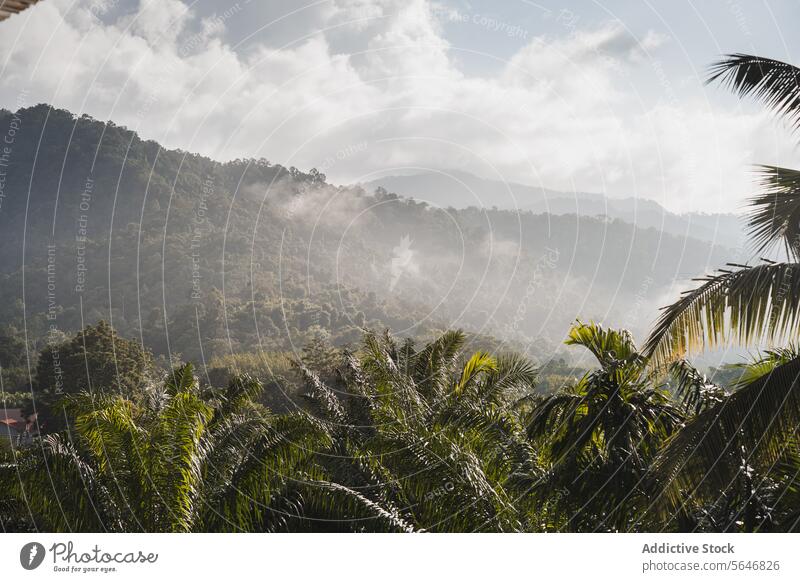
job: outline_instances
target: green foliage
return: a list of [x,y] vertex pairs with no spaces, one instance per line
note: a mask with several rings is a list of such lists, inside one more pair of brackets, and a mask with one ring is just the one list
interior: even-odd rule
[[23,408],[28,406],[31,400],[31,396],[30,393],[22,392],[4,392],[6,391],[0,393],[0,407],[7,408]]
[[66,395],[84,392],[92,394],[117,394],[129,398],[135,398],[149,387],[155,374],[152,356],[140,343],[122,338],[103,320],[96,325],[89,326],[68,340],[46,346],[39,357],[36,371],[34,395],[41,427],[53,431],[63,426],[64,417],[54,412],[59,400]]
[[[655,460],[649,478],[658,495],[654,497],[653,510],[662,516],[680,513],[693,528],[717,531],[794,530],[797,526],[797,509],[787,506],[778,490],[795,492],[797,473],[786,472],[796,466],[797,427],[800,422],[800,362],[794,345],[770,349],[747,365],[727,369],[738,372],[731,395],[701,377],[683,362],[673,366],[687,411],[693,417],[668,441]],[[765,261],[757,266],[731,264],[733,268],[702,279],[703,284],[666,308],[645,346],[656,367],[706,347],[714,347],[730,341],[753,345],[797,338],[800,327],[800,268],[798,248],[798,218],[800,211],[797,171],[771,166],[760,167],[762,192],[751,201],[750,234],[759,253],[781,243],[786,251],[788,262]],[[752,95],[796,128],[800,119],[800,90],[797,83],[800,71],[790,64],[748,55],[734,54],[714,65],[710,81],[719,81],[742,96]],[[787,499],[797,501],[792,492]]]
[[0,336],[0,367],[7,369],[22,368],[26,363],[26,345],[20,338],[17,330],[5,330]]
[[[750,235],[760,253],[781,242],[792,262],[775,263],[771,261],[755,266],[731,264],[732,270],[722,270],[717,274],[700,279],[704,283],[695,290],[686,292],[680,300],[666,308],[646,343],[645,350],[658,366],[703,348],[712,347],[731,341],[746,344],[796,337],[800,323],[800,267],[797,262],[800,257],[800,198],[798,173],[793,170],[771,166],[760,166],[762,193],[752,199],[749,220]],[[800,70],[787,63],[744,54],[733,54],[713,65],[709,82],[718,81],[742,96],[752,95],[796,128],[800,115],[800,90],[797,83]]]
[[773,467],[789,452],[787,447],[793,447],[797,427],[800,422],[800,390],[797,385],[800,374],[800,360],[795,358],[783,364],[779,364],[756,378],[763,370],[763,361],[756,361],[748,383],[726,398],[696,415],[667,444],[654,463],[651,478],[661,492],[657,502],[663,512],[673,512],[676,508],[685,509],[695,503],[714,503],[721,494],[735,492],[743,486],[752,491],[754,474],[770,476]]
[[[300,477],[313,451],[325,445],[326,435],[317,424],[297,415],[274,418],[254,402],[261,385],[247,376],[235,378],[225,389],[204,395],[189,363],[171,372],[163,384],[138,403],[119,395],[79,393],[68,396],[63,404],[73,424],[72,432],[45,436],[39,446],[15,452],[0,468],[0,490],[30,511],[31,526],[52,531],[227,531],[280,529],[286,526],[285,518],[279,513],[300,490],[305,496],[312,488],[294,483],[288,476]],[[308,476],[315,474],[312,466],[308,465]]]
[[717,82],[729,88],[741,97],[752,96],[796,127],[800,124],[800,92],[798,92],[798,83],[800,79],[800,70],[787,63],[762,57],[738,53],[732,54],[712,65],[708,83]]
[[101,391],[118,393],[128,397],[142,391],[147,385],[153,364],[151,355],[140,343],[122,338],[104,320],[95,325],[87,327],[70,340],[46,347],[40,355],[36,373],[36,389],[43,393],[68,393]]
[[800,304],[796,300],[800,295],[800,263],[768,263],[751,267],[735,265],[733,270],[727,270],[699,279],[704,282],[700,287],[684,293],[681,299],[665,308],[645,346],[645,351],[657,366],[662,366],[676,359],[703,349],[716,347],[732,341],[745,345],[762,341],[774,342],[788,336],[795,337],[800,330]]
[[670,365],[670,374],[674,380],[675,395],[681,400],[682,407],[687,414],[697,414],[721,402],[728,394],[725,388],[714,382],[705,375],[701,373],[688,362],[684,360],[680,360]]
[[330,387],[314,373],[298,362],[309,389],[308,396],[313,414],[328,427],[332,447],[322,452],[320,460],[335,481],[359,492],[387,513],[398,516],[413,529],[431,531],[525,531],[537,527],[537,509],[525,494],[538,475],[534,452],[526,441],[522,427],[507,402],[506,394],[516,389],[531,392],[534,380],[533,368],[521,358],[503,355],[495,357],[479,352],[465,358],[461,351],[466,336],[459,332],[449,332],[418,350],[409,341],[399,344],[388,335],[367,334],[358,354],[345,353],[337,382]]
[[757,252],[769,251],[773,246],[782,245],[787,255],[796,261],[800,259],[800,172],[795,170],[770,166],[760,166],[760,180],[761,192],[752,198],[748,224],[751,238],[757,247]]
[[216,387],[225,386],[235,376],[245,374],[257,379],[265,387],[258,398],[259,402],[274,412],[283,413],[297,410],[302,384],[291,364],[291,354],[268,352],[246,352],[216,356],[208,362],[205,377],[201,379]]
[[68,396],[62,404],[72,424],[72,432],[44,437],[40,446],[14,452],[0,468],[0,484],[6,496],[30,509],[30,526],[58,531],[312,531],[521,531],[535,528],[537,508],[523,499],[537,475],[535,456],[504,396],[510,389],[532,391],[535,374],[530,364],[516,356],[477,354],[462,360],[463,335],[454,331],[417,351],[409,341],[398,346],[390,336],[367,334],[358,353],[345,352],[340,359],[333,389],[298,360],[295,365],[307,384],[308,412],[275,416],[257,404],[262,385],[248,375],[235,376],[224,389],[201,386],[190,363],[172,371],[161,385],[137,400],[118,395],[82,392]]
[[[636,531],[700,529],[711,531],[792,530],[796,511],[798,453],[791,428],[799,419],[769,413],[797,391],[785,379],[798,376],[790,350],[769,352],[742,376],[753,380],[730,396],[685,362],[673,367],[675,401],[625,332],[577,322],[566,342],[587,348],[599,364],[563,389],[543,397],[536,386],[537,371],[527,358],[512,353],[465,352],[466,335],[450,331],[417,349],[412,340],[398,340],[387,334],[366,333],[358,350],[337,352],[327,376],[310,369],[303,360],[279,354],[237,354],[215,361],[229,373],[225,382],[201,382],[191,364],[182,365],[133,395],[99,390],[70,393],[59,402],[70,431],[46,435],[33,447],[4,450],[0,468],[0,519],[6,530],[89,531]],[[264,407],[264,384],[253,375],[278,371],[293,379],[302,408],[277,414]]]
[[649,492],[645,480],[646,473],[662,442],[675,432],[683,417],[662,387],[654,386],[646,367],[646,360],[636,349],[627,331],[607,330],[596,324],[577,322],[570,331],[566,344],[581,345],[593,353],[601,366],[598,370],[587,373],[573,385],[541,399],[530,413],[527,430],[529,437],[538,447],[547,477],[533,489],[534,495],[551,509],[550,518],[555,529],[615,531],[630,529],[647,509]]
[[[2,397],[5,402],[14,402],[7,406],[18,406],[29,397],[30,384],[27,358],[31,357],[35,363],[35,355],[28,350],[24,341],[20,339],[21,333],[12,326],[0,331],[0,385],[3,391]],[[12,394],[16,392],[27,393],[27,397]]]

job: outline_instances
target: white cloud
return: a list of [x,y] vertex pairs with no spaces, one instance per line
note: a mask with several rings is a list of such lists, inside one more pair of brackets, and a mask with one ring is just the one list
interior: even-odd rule
[[[51,0],[3,23],[0,51],[8,59],[0,70],[0,105],[12,107],[21,89],[27,89],[30,102],[45,102],[123,124],[170,147],[179,147],[224,159],[253,155],[304,168],[326,164],[327,175],[338,181],[355,181],[391,167],[456,168],[548,187],[650,197],[675,210],[737,208],[750,189],[747,161],[780,161],[792,154],[788,136],[766,116],[710,107],[701,97],[679,100],[664,88],[666,99],[656,102],[642,96],[636,83],[646,77],[657,91],[663,81],[656,53],[669,39],[653,29],[637,40],[619,22],[571,31],[560,36],[532,38],[488,78],[461,72],[444,37],[430,3],[423,0],[338,0],[298,9],[292,19],[283,19],[256,3],[242,2],[234,13],[213,18],[178,0],[140,3],[108,23],[92,17],[92,3]],[[231,47],[224,30],[237,19],[254,19],[253,30],[263,27],[246,48]]]

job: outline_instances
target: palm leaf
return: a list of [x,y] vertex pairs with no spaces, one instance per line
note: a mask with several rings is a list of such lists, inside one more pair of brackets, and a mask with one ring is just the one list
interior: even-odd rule
[[333,519],[348,525],[352,529],[357,531],[411,533],[418,530],[402,516],[396,508],[382,505],[368,498],[361,493],[338,483],[322,481],[312,481],[303,484],[305,511],[324,515],[326,521]]
[[564,344],[569,345],[581,345],[593,353],[602,366],[613,360],[620,360],[637,362],[641,360],[631,335],[627,330],[604,329],[601,325],[591,322],[587,324],[577,320],[570,330]]
[[657,368],[677,359],[705,348],[712,348],[730,342],[745,344],[758,341],[774,341],[788,334],[797,334],[800,318],[800,263],[769,263],[753,266],[732,265],[736,270],[727,270],[699,279],[704,284],[693,290],[685,292],[679,300],[665,307],[643,350]]
[[778,115],[787,119],[794,129],[800,128],[800,69],[784,62],[745,54],[731,54],[711,66],[708,83],[717,81],[729,88],[740,96],[752,96],[763,103]]
[[188,392],[195,391],[199,385],[198,381],[194,373],[194,368],[191,363],[187,363],[171,371],[167,376],[164,386],[165,392],[170,395],[174,395],[180,392]]
[[304,395],[319,418],[326,420],[336,426],[342,426],[346,424],[347,420],[345,411],[337,394],[322,381],[315,371],[309,370],[300,360],[292,363],[300,373],[310,392]]
[[770,373],[779,366],[790,362],[800,356],[797,346],[792,342],[788,346],[775,348],[766,350],[754,357],[752,361],[746,363],[732,365],[736,368],[740,369],[741,373],[738,379],[732,384],[736,388],[741,388]]
[[721,401],[727,395],[727,391],[722,387],[715,384],[686,360],[678,360],[670,365],[670,374],[675,381],[675,395],[680,399],[685,412],[697,414]]
[[436,398],[441,396],[451,385],[449,385],[450,377],[456,366],[460,352],[466,340],[465,335],[461,330],[446,332],[432,342],[426,345],[415,357],[415,366],[413,377],[420,390],[425,396]]
[[800,424],[800,357],[777,367],[773,371],[734,393],[715,406],[703,412],[690,421],[672,438],[653,464],[651,479],[663,493],[662,502],[666,500],[670,509],[681,502],[685,493],[705,494],[712,499],[728,488],[743,468],[743,463],[752,466],[763,466],[780,458],[787,436],[794,434]]
[[38,447],[17,455],[17,462],[0,464],[0,489],[33,513],[35,519],[40,520],[39,527],[58,532],[85,531],[97,532],[104,531],[123,531],[119,517],[119,512],[109,491],[98,477],[98,469],[84,460],[74,444],[56,435],[50,435],[41,440]]
[[503,404],[503,398],[512,398],[517,402],[522,398],[531,395],[536,385],[537,377],[537,369],[528,358],[513,353],[499,355],[496,359],[496,369],[488,373],[486,381],[479,383],[476,390],[478,399],[482,402],[498,405]]
[[486,352],[479,351],[473,354],[463,367],[461,377],[455,387],[455,393],[460,394],[482,374],[489,373],[497,370],[497,363],[496,359]]
[[219,414],[224,415],[240,410],[242,407],[255,402],[258,396],[262,393],[264,388],[261,382],[247,374],[240,374],[232,378],[222,395],[223,403],[219,410]]
[[751,208],[748,218],[748,229],[758,252],[766,252],[776,245],[783,244],[788,257],[800,261],[800,171],[765,165],[760,167],[759,183],[761,187],[761,193],[751,199]]

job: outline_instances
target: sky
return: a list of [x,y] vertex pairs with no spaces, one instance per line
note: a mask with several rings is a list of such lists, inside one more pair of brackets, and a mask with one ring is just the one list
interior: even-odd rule
[[0,106],[10,110],[43,102],[129,127],[146,139],[221,160],[255,157],[306,170],[316,167],[337,184],[368,181],[384,174],[456,169],[487,177],[566,191],[599,192],[609,196],[653,199],[672,211],[739,212],[753,190],[753,163],[794,165],[796,135],[756,104],[734,98],[721,86],[704,84],[709,65],[725,53],[746,52],[795,63],[799,52],[795,28],[800,19],[799,3],[728,0],[696,2],[388,0],[239,1],[185,0],[46,0],[0,24]]

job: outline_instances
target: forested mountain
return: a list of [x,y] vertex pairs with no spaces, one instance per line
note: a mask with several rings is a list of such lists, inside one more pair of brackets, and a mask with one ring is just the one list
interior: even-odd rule
[[316,169],[305,172],[262,160],[239,160],[223,163],[179,150],[166,150],[120,126],[42,105],[0,114],[0,134],[13,136],[3,160],[2,205],[0,209],[0,294],[0,322],[10,334],[27,326],[29,342],[42,342],[49,330],[73,331],[105,318],[123,335],[140,339],[157,354],[178,353],[195,362],[231,352],[294,350],[325,329],[337,345],[358,341],[362,327],[391,329],[400,336],[430,337],[438,330],[455,327],[516,343],[541,360],[551,354],[574,318],[610,320],[641,335],[657,315],[656,308],[675,293],[674,286],[733,255],[704,241],[633,226],[623,221],[572,214],[555,215],[472,208],[442,209],[386,192],[330,185]]
[[669,211],[653,200],[642,198],[611,198],[596,193],[559,191],[512,182],[485,179],[463,171],[450,170],[441,172],[430,171],[403,175],[388,175],[370,181],[363,186],[368,189],[382,187],[391,192],[425,201],[438,206],[460,208],[472,206],[555,214],[577,214],[587,216],[604,216],[625,221],[641,228],[653,228],[672,234],[691,237],[721,245],[738,248],[744,244],[743,220],[739,215],[721,213],[711,214],[694,212],[678,214]]

